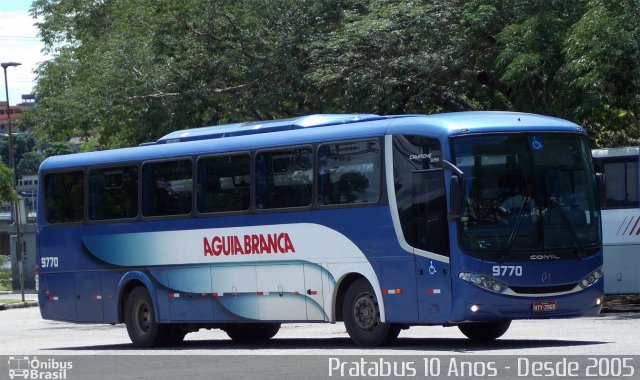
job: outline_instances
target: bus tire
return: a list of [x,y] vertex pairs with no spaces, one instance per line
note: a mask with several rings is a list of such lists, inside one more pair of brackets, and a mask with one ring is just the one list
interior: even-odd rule
[[262,342],[270,339],[275,336],[281,327],[281,323],[258,323],[256,324],[232,324],[225,327],[224,330],[231,339],[235,341],[248,343],[249,342]]
[[372,287],[366,279],[362,278],[357,280],[348,288],[344,298],[343,311],[343,320],[347,331],[351,339],[358,345],[364,347],[373,347],[392,343],[400,332],[401,326],[383,322],[381,321],[379,305]]
[[458,327],[463,334],[472,341],[479,342],[490,342],[502,336],[508,329],[512,321],[508,320],[506,321],[476,322],[466,323],[458,325]]
[[133,289],[126,300],[124,314],[124,318],[128,334],[134,346],[141,348],[146,348],[161,345],[166,337],[168,328],[167,325],[162,325],[157,322],[154,308],[152,300],[148,291],[145,287],[140,286]]

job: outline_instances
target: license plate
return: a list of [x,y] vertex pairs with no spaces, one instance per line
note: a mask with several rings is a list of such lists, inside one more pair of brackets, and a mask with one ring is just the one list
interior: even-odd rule
[[533,312],[552,312],[557,311],[557,302],[555,301],[537,301],[532,303],[532,308]]

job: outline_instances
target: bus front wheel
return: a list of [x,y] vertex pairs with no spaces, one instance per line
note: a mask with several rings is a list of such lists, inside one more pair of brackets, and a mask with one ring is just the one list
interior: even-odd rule
[[512,321],[508,320],[506,321],[476,322],[466,323],[458,325],[458,327],[463,334],[472,341],[483,342],[487,342],[492,341],[502,336],[508,329]]
[[162,325],[157,322],[152,300],[148,290],[144,287],[139,286],[133,289],[126,300],[124,312],[124,318],[128,334],[134,346],[144,348],[162,345],[167,337],[168,329],[174,327],[169,325]]
[[355,281],[348,289],[344,297],[343,312],[343,318],[346,329],[350,337],[357,345],[365,347],[371,347],[388,344],[392,343],[397,337],[401,329],[400,325],[382,322],[380,316],[380,311],[377,299],[372,287],[366,279],[362,278]]

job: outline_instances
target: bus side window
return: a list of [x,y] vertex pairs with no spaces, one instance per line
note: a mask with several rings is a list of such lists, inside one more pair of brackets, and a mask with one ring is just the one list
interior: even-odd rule
[[47,174],[45,177],[45,214],[47,222],[52,224],[61,223],[79,222],[83,220],[84,216],[84,172],[80,171],[73,171],[69,172]]
[[197,169],[198,174],[197,185],[198,192],[197,196],[198,202],[198,211],[202,213],[238,211],[245,211],[249,209],[250,201],[250,156],[247,154],[238,154],[234,155],[230,155],[201,158],[198,162]]
[[137,166],[129,166],[124,167],[89,170],[89,220],[95,220],[125,219],[136,217],[138,208],[138,170]]
[[318,178],[319,184],[318,201],[322,205],[373,203],[378,202],[380,195],[380,173],[381,151],[379,142],[375,140],[329,144],[320,145],[318,152],[319,172]]
[[142,213],[144,217],[181,215],[185,215],[191,213],[192,203],[192,167],[191,160],[187,159],[181,160],[146,163],[143,165],[142,172],[143,183],[142,190]]
[[267,209],[310,206],[312,200],[313,154],[311,148],[305,147],[301,148],[292,148],[275,151],[259,152],[256,156],[256,208],[261,209]]
[[605,161],[603,165],[606,182],[605,195],[606,193],[606,208],[615,208],[638,207],[639,197],[638,180],[638,161],[635,158],[622,161],[617,160],[610,162]]

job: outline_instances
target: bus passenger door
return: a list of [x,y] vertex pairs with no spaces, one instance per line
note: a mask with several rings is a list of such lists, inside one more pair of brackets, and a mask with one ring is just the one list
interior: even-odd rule
[[451,307],[451,273],[448,258],[450,254],[449,238],[444,180],[444,174],[442,169],[432,169],[413,172],[413,199],[415,234],[414,250],[416,263],[419,319],[423,322],[436,323],[446,321]]

